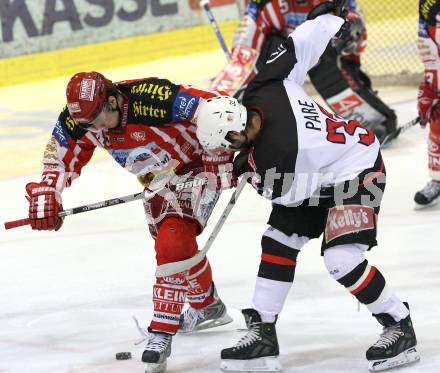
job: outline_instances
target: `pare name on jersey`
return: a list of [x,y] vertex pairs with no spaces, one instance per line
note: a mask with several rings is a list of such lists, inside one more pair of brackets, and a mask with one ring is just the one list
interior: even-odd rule
[[321,131],[320,127],[321,123],[319,115],[317,110],[313,102],[311,103],[306,102],[306,101],[303,102],[299,100],[298,99],[298,103],[301,107],[301,112],[305,123],[305,127],[308,129],[316,130]]

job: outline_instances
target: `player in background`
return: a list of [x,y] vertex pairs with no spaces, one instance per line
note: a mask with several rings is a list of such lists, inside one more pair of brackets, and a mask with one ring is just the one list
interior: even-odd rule
[[424,188],[415,194],[414,199],[418,207],[425,207],[430,206],[438,202],[440,194],[440,108],[433,107],[438,103],[440,96],[440,54],[439,50],[440,46],[440,37],[438,30],[440,23],[436,18],[440,18],[440,1],[436,0],[431,1],[425,0],[419,0],[419,39],[418,46],[421,59],[425,66],[423,82],[419,85],[418,102],[418,110],[421,126],[424,127],[429,123],[428,152],[428,166],[431,179]]
[[[71,78],[66,89],[67,104],[60,114],[44,153],[42,181],[27,184],[30,225],[37,230],[60,230],[64,220],[56,215],[62,210],[61,192],[80,174],[82,169],[90,160],[96,147],[104,148],[120,166],[137,176],[146,188],[144,206],[150,232],[155,240],[156,261],[158,265],[188,259],[198,252],[196,237],[203,229],[216,203],[222,189],[232,186],[234,182],[230,172],[232,168],[230,155],[221,154],[213,156],[203,150],[197,140],[194,115],[200,103],[218,93],[184,85],[177,85],[165,79],[149,78],[113,83],[98,72],[81,72]],[[188,271],[165,277],[157,277],[153,290],[154,314],[148,330],[148,340],[141,360],[146,363],[146,373],[165,371],[167,358],[170,354],[172,337],[180,328],[186,331],[220,325],[232,321],[226,312],[226,308],[216,293],[209,262],[206,258]],[[182,314],[185,299],[191,306]],[[205,176],[209,176],[209,182],[202,184],[196,181],[205,180]]]
[[[310,78],[315,88],[333,111],[346,119],[355,119],[359,121],[365,126],[372,129],[380,140],[396,128],[396,116],[393,110],[381,100],[371,86],[371,80],[361,69],[361,55],[367,44],[367,36],[364,17],[361,11],[357,8],[355,0],[348,0],[348,6],[349,10],[348,17],[351,27],[335,44],[329,45],[322,57],[318,66],[310,71]],[[283,40],[297,27],[305,21],[310,10],[316,5],[326,1],[320,0],[251,0],[248,4],[243,18],[233,38],[231,59],[212,84],[213,89],[225,91],[230,95],[239,98],[238,88],[246,86],[277,46]]]
[[230,97],[218,97],[204,102],[199,110],[197,135],[203,148],[235,151],[248,149],[248,153],[242,151],[234,161],[234,170],[238,176],[248,170],[251,183],[260,194],[272,201],[273,208],[268,222],[270,226],[263,235],[261,240],[262,252],[251,308],[242,311],[249,331],[235,346],[221,350],[222,369],[226,371],[278,371],[282,369],[276,359],[279,353],[275,324],[293,282],[299,253],[309,240],[323,235],[321,250],[325,265],[332,277],[367,307],[383,328],[380,338],[367,350],[366,355],[371,370],[382,370],[416,361],[420,358],[415,347],[417,343],[408,305],[402,302],[388,285],[382,273],[365,258],[364,253],[376,245],[377,218],[385,185],[385,171],[378,140],[370,129],[364,128],[355,120],[346,120],[327,111],[311,99],[301,87],[308,71],[317,63],[328,43],[340,30],[344,22],[341,4],[337,2],[319,6],[310,12],[311,20],[300,25],[277,49],[245,90],[242,105]]

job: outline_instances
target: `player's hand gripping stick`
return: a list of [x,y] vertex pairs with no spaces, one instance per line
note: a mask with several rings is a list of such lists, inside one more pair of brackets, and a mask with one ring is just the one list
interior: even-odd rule
[[[95,203],[81,206],[61,211],[57,214],[59,218],[63,218],[67,216],[108,207],[140,199],[144,198],[144,192],[137,193],[117,198],[110,199]],[[8,222],[4,223],[5,229],[9,229],[16,228],[21,226],[30,225],[30,218],[25,218],[27,219],[22,219]]]

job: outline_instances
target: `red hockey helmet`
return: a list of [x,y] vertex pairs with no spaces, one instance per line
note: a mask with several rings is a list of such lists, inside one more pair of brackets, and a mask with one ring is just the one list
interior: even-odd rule
[[103,108],[104,104],[107,100],[108,96],[108,90],[114,87],[113,83],[101,74],[93,71],[91,72],[81,72],[74,75],[70,80],[66,89],[67,107],[72,118],[81,123],[87,123],[91,122],[99,115]]

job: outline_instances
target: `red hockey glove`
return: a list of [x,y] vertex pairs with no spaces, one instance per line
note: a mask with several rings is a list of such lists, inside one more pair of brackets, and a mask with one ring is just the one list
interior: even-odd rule
[[208,184],[215,186],[216,190],[222,190],[232,188],[237,186],[237,177],[233,173],[233,166],[232,162],[233,158],[233,154],[225,152],[221,153],[206,153],[208,152],[202,154],[202,158],[204,171],[208,179]]
[[417,106],[420,119],[420,123],[423,128],[428,122],[433,121],[438,121],[440,118],[440,110],[434,107],[433,106],[434,101],[438,99],[438,97],[435,91],[432,86],[425,82],[422,82],[419,87],[418,98],[418,102]]
[[38,183],[33,182],[26,185],[26,190],[28,194],[29,208],[29,218],[32,229],[37,230],[59,230],[63,223],[63,218],[58,218],[58,213],[63,210],[62,206],[60,193],[53,187],[44,182]]

